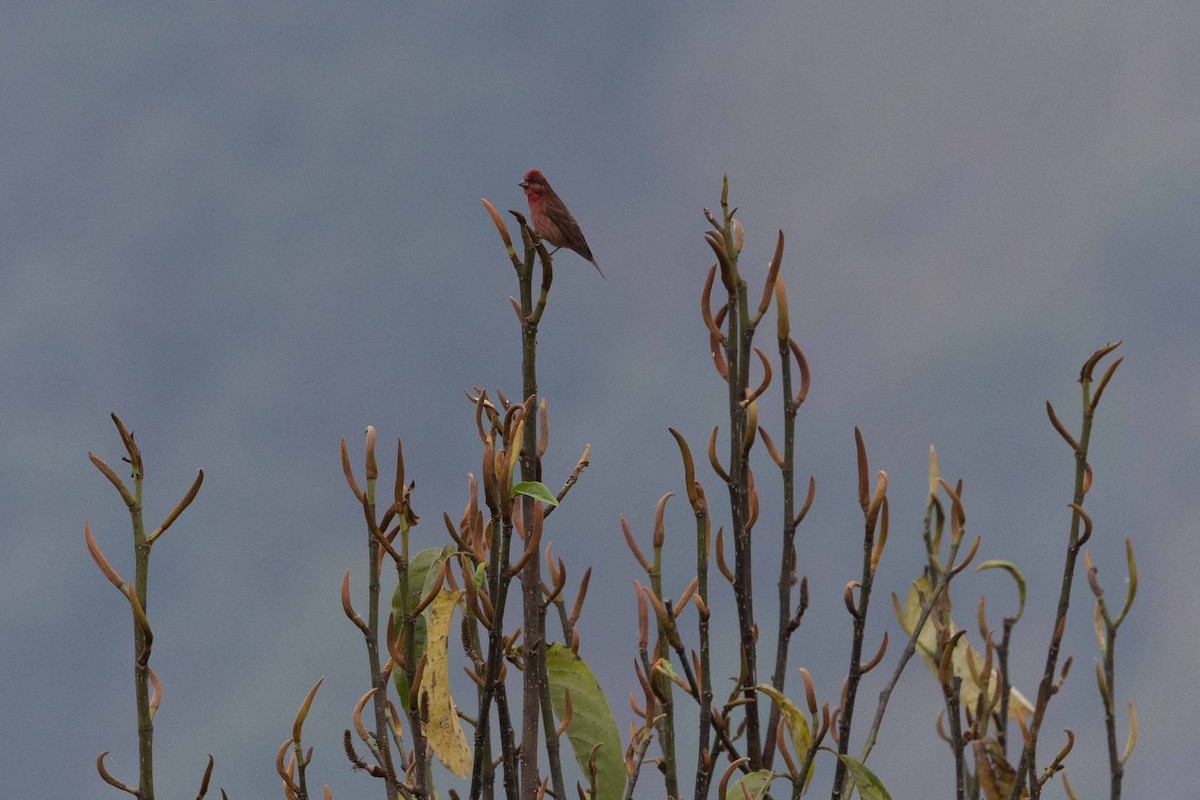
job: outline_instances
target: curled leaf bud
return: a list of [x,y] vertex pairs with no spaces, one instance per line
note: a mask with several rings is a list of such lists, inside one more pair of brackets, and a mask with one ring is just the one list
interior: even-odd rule
[[818,711],[818,707],[813,682],[808,670],[800,667],[799,671],[804,682],[806,702],[810,713],[815,716]]
[[639,649],[644,650],[648,645],[648,607],[640,584],[634,580],[635,591],[637,606],[638,628],[638,639]]
[[867,508],[867,528],[874,530],[876,521],[882,504],[885,498],[888,481],[886,472],[881,470],[878,474],[876,489]]
[[718,428],[714,427],[709,437],[708,452],[710,463],[715,473],[727,484],[731,482],[731,478],[721,464],[716,451],[716,443],[718,432]]
[[481,202],[484,206],[492,220],[508,252],[513,254],[513,243],[505,225],[502,219],[492,204],[482,197]]
[[298,747],[301,739],[302,726],[307,716],[314,698],[324,679],[322,676],[307,694],[294,719],[292,734],[292,740]]
[[661,497],[656,507],[653,537],[652,541],[653,546],[656,550],[662,548],[665,540],[665,533],[664,516],[666,503],[674,494],[669,492]]
[[855,426],[855,439],[857,462],[858,484],[858,494],[859,502],[864,511],[868,508],[870,500],[869,489],[869,471],[866,451],[860,429]]
[[547,399],[542,399],[538,408],[538,432],[537,453],[540,459],[548,449],[548,443],[549,433],[548,426],[547,403]]
[[773,295],[782,259],[784,244],[784,235],[781,229],[778,235],[776,248],[768,269],[768,273],[765,283],[763,292],[755,319],[756,323],[766,311]]
[[681,434],[673,428],[668,429],[676,441],[681,454],[684,470],[684,482],[688,499],[694,511],[698,511],[698,485],[695,481],[695,469],[690,449]]
[[852,616],[857,619],[860,613],[854,598],[853,590],[861,585],[858,581],[852,580],[847,583],[844,589],[843,596],[844,603],[847,609]]
[[1119,341],[1115,343],[1110,343],[1099,349],[1090,356],[1081,369],[1080,378],[1080,383],[1087,383],[1091,381],[1093,376],[1093,371],[1097,363],[1105,356],[1120,346],[1122,342]]
[[861,665],[860,670],[861,674],[867,673],[880,663],[886,653],[888,645],[888,633],[885,631],[879,648],[876,654],[866,663]]
[[152,689],[152,695],[149,704],[150,715],[152,720],[160,706],[163,694],[162,686],[157,676],[153,670],[148,668],[147,670]]
[[366,443],[365,447],[366,455],[366,481],[375,481],[378,476],[378,468],[375,455],[375,451],[376,431],[374,426],[368,426],[366,430]]
[[777,337],[781,344],[790,341],[790,320],[788,302],[785,285],[781,276],[777,276],[774,285],[777,313]]

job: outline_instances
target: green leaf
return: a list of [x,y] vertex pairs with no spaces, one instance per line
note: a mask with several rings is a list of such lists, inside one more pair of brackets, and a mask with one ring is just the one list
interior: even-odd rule
[[728,800],[764,800],[775,775],[771,770],[760,770],[743,775],[728,787],[726,796]]
[[476,590],[480,590],[483,588],[486,576],[487,564],[483,562],[480,562],[475,570],[473,578],[473,585]]
[[408,705],[409,689],[407,677],[403,669],[397,667],[392,670],[393,682],[398,696],[403,707],[407,709]]
[[891,796],[876,775],[861,762],[847,755],[838,755],[839,759],[846,765],[852,780],[863,800],[891,800]]
[[[422,583],[422,596],[426,595],[432,588],[438,572],[440,568],[441,562],[451,559],[457,550],[454,544],[447,544],[441,550],[441,555],[426,573],[426,577]],[[446,588],[446,584],[443,584],[443,588]]]
[[667,659],[663,658],[655,664],[655,670],[669,679],[674,679],[678,678],[678,674],[674,669],[672,664]]
[[512,487],[512,496],[523,495],[539,500],[548,505],[557,507],[558,503],[557,497],[543,483],[535,481],[527,481],[518,483]]
[[597,785],[594,800],[621,800],[624,791],[625,771],[620,735],[608,703],[591,671],[583,661],[563,645],[555,643],[548,646],[545,653],[547,674],[553,708],[560,721],[566,712],[566,691],[571,695],[572,715],[566,731],[581,771],[586,775],[588,762],[594,745],[601,745],[596,753]]

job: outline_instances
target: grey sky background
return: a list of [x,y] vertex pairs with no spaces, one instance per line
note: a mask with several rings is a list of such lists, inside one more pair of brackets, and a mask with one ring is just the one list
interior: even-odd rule
[[[521,210],[520,174],[540,166],[577,216],[609,280],[563,252],[540,340],[540,384],[552,412],[546,482],[557,485],[589,442],[593,463],[546,531],[573,576],[595,566],[582,649],[626,728],[634,649],[633,561],[620,539],[619,513],[647,538],[657,497],[683,487],[670,425],[699,447],[722,416],[723,386],[712,370],[697,302],[708,258],[701,207],[716,205],[723,172],[748,232],[744,268],[759,286],[777,229],[784,229],[794,334],[811,362],[814,386],[799,419],[798,471],[817,477],[817,499],[798,539],[814,602],[793,644],[793,664],[810,668],[822,697],[835,699],[850,647],[841,587],[859,571],[852,427],[861,425],[873,464],[891,475],[892,529],[867,636],[900,633],[886,601],[918,574],[927,446],[937,445],[944,475],[963,478],[970,531],[983,535],[982,557],[1015,560],[1030,579],[1029,608],[1016,633],[1015,681],[1032,697],[1048,640],[1069,515],[1073,460],[1044,417],[1046,398],[1076,428],[1078,366],[1095,347],[1122,338],[1126,360],[1104,398],[1093,443],[1092,550],[1111,598],[1124,593],[1123,537],[1132,536],[1142,578],[1138,599],[1118,641],[1118,703],[1136,703],[1142,736],[1125,778],[1128,797],[1177,797],[1200,753],[1197,734],[1196,479],[1200,445],[1200,147],[1200,6],[1171,2],[1026,4],[903,2],[882,4],[632,4],[570,8],[546,5],[12,3],[0,12],[0,668],[0,795],[35,798],[112,797],[92,767],[102,749],[118,777],[136,778],[129,610],[90,562],[82,538],[84,519],[120,572],[132,574],[127,513],[86,452],[117,462],[121,448],[107,415],[116,410],[136,431],[147,461],[147,517],[161,517],[203,466],[208,476],[198,501],[153,551],[150,613],[157,632],[153,662],[166,690],[155,728],[159,796],[193,796],[207,752],[232,799],[279,796],[271,761],[307,688],[327,676],[305,730],[317,751],[310,778],[343,798],[378,796],[374,780],[350,773],[338,742],[366,682],[361,640],[338,606],[339,576],[348,568],[361,597],[365,573],[361,516],[339,473],[337,439],[346,437],[359,463],[364,425],[376,424],[382,443],[403,435],[423,544],[442,544],[441,511],[459,516],[480,453],[462,388],[477,384],[519,395],[519,335],[506,299],[516,282],[478,198]],[[952,796],[952,759],[932,730],[940,694],[917,663],[904,676],[871,763],[896,798]],[[1079,580],[1066,637],[1076,667],[1050,710],[1044,752],[1070,727],[1078,736],[1067,770],[1082,797],[1100,797],[1108,784],[1102,715],[1092,672],[1091,594]],[[768,634],[778,542],[778,479],[759,451],[758,603]],[[984,591],[993,624],[1015,602],[1004,576],[970,574],[954,595],[963,625]],[[690,514],[681,495],[668,507],[669,547],[677,565],[690,563]],[[718,632],[727,673],[736,668],[732,597],[720,598]],[[666,583],[677,594],[692,574],[681,567]],[[870,675],[862,692],[873,700],[886,676]],[[720,498],[716,477],[702,470],[709,497]],[[818,797],[832,770],[823,764],[813,790]],[[662,795],[651,774],[640,796]]]

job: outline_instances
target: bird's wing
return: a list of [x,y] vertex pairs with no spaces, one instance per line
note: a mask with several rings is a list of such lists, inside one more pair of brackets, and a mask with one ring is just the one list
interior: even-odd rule
[[557,227],[564,240],[564,245],[578,253],[590,261],[594,262],[594,258],[579,226],[565,206],[561,202],[543,204],[543,212],[552,224]]

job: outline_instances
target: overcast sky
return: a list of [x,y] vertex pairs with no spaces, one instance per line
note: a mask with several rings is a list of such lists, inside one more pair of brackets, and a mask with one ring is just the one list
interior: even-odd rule
[[[812,364],[813,388],[799,419],[797,471],[817,477],[817,498],[798,538],[813,605],[793,643],[792,664],[810,668],[821,697],[835,699],[851,647],[841,588],[860,568],[852,427],[861,425],[873,467],[889,471],[892,527],[867,638],[900,634],[886,602],[919,572],[927,447],[937,445],[944,475],[963,478],[970,530],[983,536],[981,557],[1015,560],[1030,578],[1029,607],[1015,634],[1014,680],[1032,698],[1049,636],[1070,512],[1073,458],[1044,418],[1047,398],[1077,428],[1079,364],[1099,345],[1122,338],[1125,362],[1104,397],[1093,438],[1092,551],[1110,598],[1124,593],[1123,538],[1132,537],[1141,575],[1139,596],[1117,643],[1118,703],[1135,702],[1142,735],[1125,777],[1129,797],[1178,797],[1200,755],[1196,595],[1200,388],[1200,94],[1200,6],[1185,2],[865,3],[542,5],[355,3],[8,3],[0,14],[0,735],[3,795],[34,798],[114,797],[92,768],[102,749],[119,778],[137,779],[129,609],[90,562],[81,533],[85,519],[118,571],[133,577],[127,513],[86,452],[118,462],[122,450],[107,415],[116,410],[136,432],[147,462],[146,515],[157,523],[203,466],[208,476],[197,502],[154,549],[149,612],[157,633],[152,663],[166,688],[155,737],[159,797],[193,797],[208,752],[233,800],[279,795],[272,762],[305,690],[326,675],[305,731],[316,753],[309,781],[331,784],[338,799],[378,796],[377,781],[349,771],[338,742],[367,678],[361,639],[339,609],[338,580],[350,568],[361,605],[365,571],[363,520],[339,473],[338,438],[359,458],[365,425],[404,439],[423,545],[443,545],[442,510],[458,518],[480,453],[463,388],[480,384],[519,397],[519,333],[507,300],[516,281],[478,199],[524,209],[517,180],[539,166],[578,217],[607,279],[564,251],[541,332],[540,380],[552,414],[546,481],[556,486],[590,442],[593,462],[546,532],[573,577],[595,566],[581,649],[626,728],[634,649],[633,561],[619,537],[618,514],[648,538],[657,497],[683,487],[670,425],[701,449],[711,425],[728,426],[697,303],[709,257],[701,208],[716,205],[723,173],[748,234],[743,266],[757,292],[778,228],[784,231],[794,333]],[[902,682],[871,763],[896,798],[952,796],[952,759],[932,728],[941,697],[932,676],[915,663]],[[1078,736],[1067,770],[1082,797],[1100,797],[1108,785],[1103,720],[1092,671],[1091,593],[1078,581],[1064,647],[1077,665],[1051,707],[1042,752],[1053,752],[1065,727]],[[778,543],[778,475],[756,451],[764,514],[755,535],[764,630],[769,629]],[[984,592],[993,624],[1014,605],[1011,581],[970,573],[955,590],[963,626]],[[690,581],[690,514],[680,493],[668,510],[671,594]],[[722,664],[736,669],[732,598],[715,593]],[[762,418],[779,431],[779,394],[772,388]],[[699,473],[711,499],[723,494],[707,466]],[[813,792],[820,797],[833,769],[821,763]],[[886,676],[869,676],[862,697],[874,698]],[[641,795],[662,796],[649,772]]]

